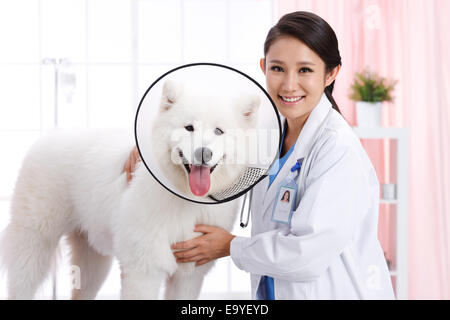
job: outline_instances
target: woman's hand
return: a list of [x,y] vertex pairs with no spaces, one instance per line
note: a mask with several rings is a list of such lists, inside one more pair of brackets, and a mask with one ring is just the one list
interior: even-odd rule
[[178,263],[191,262],[196,262],[196,266],[202,265],[216,259],[230,255],[230,243],[235,236],[231,234],[227,231],[221,228],[207,225],[196,225],[194,231],[204,233],[203,235],[187,241],[175,243],[170,247],[174,250],[183,250],[174,253]]
[[123,170],[126,174],[127,178],[127,180],[129,183],[132,179],[136,164],[141,160],[137,147],[135,146],[131,152],[124,166]]

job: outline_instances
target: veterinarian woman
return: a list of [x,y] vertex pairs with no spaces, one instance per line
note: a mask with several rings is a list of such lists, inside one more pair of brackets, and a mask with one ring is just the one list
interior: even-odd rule
[[[268,33],[264,46],[264,57],[259,63],[266,77],[267,89],[283,119],[284,126],[282,143],[279,154],[278,165],[274,165],[268,176],[254,187],[251,206],[252,222],[252,237],[236,237],[224,230],[215,226],[197,225],[195,231],[205,233],[196,238],[173,245],[173,249],[183,249],[174,253],[179,263],[196,261],[197,266],[221,257],[230,255],[237,267],[251,273],[252,297],[258,299],[393,299],[394,295],[385,258],[377,237],[379,186],[374,168],[357,138],[341,115],[332,94],[335,79],[340,71],[341,61],[336,35],[328,23],[316,15],[308,12],[294,12],[284,16]],[[293,183],[299,183],[296,202],[288,216],[274,221],[279,191],[289,183],[288,176],[292,172],[291,176],[298,174]],[[128,168],[137,160],[135,151],[130,157]]]

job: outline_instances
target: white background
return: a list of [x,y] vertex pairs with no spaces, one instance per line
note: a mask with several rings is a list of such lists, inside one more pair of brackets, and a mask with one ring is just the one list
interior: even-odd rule
[[[266,34],[275,21],[274,2],[269,0],[41,0],[1,0],[0,6],[0,146],[2,153],[0,164],[0,230],[6,226],[9,218],[9,202],[22,158],[30,145],[46,131],[56,127],[133,127],[136,108],[141,97],[154,80],[167,71],[182,64],[197,62],[214,62],[228,65],[247,73],[265,87],[264,77],[259,67],[259,60],[263,55],[263,45]],[[222,258],[205,280],[201,297],[230,299],[249,298],[250,283],[248,274],[237,269],[229,258]],[[69,298],[70,274],[65,247],[63,243],[59,271],[57,275],[57,291],[59,299]],[[120,276],[116,262],[98,298],[117,299],[120,288]],[[37,298],[48,298],[52,296],[51,281],[47,281]],[[6,296],[6,283],[0,276],[0,298]],[[242,230],[236,225],[233,232],[239,235],[248,235],[250,229]],[[59,66],[47,62],[65,59]],[[55,69],[58,69],[58,85],[56,90]]]

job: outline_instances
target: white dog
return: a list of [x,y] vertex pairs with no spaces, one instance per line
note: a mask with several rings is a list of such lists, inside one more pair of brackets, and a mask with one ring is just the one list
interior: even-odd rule
[[[173,243],[193,238],[200,234],[192,232],[197,223],[219,226],[231,230],[239,202],[235,200],[221,204],[203,205],[185,200],[169,192],[154,179],[143,165],[138,165],[133,179],[129,185],[122,170],[134,143],[132,132],[118,130],[99,130],[69,131],[57,131],[42,138],[31,148],[24,161],[16,184],[11,207],[11,221],[3,234],[0,253],[8,274],[8,293],[10,299],[32,299],[37,289],[48,273],[51,260],[62,236],[66,235],[72,250],[72,264],[80,267],[81,275],[81,288],[72,290],[72,299],[94,299],[109,271],[114,255],[120,263],[122,287],[121,297],[125,299],[157,299],[162,282],[167,279],[165,297],[169,299],[194,299],[198,297],[204,276],[213,264],[209,263],[196,268],[193,263],[177,264],[170,247]],[[226,137],[231,141],[238,141],[229,128],[250,128],[255,126],[256,115],[260,102],[258,96],[241,96],[230,105],[229,100],[184,90],[179,83],[168,81],[164,85],[160,109],[152,130],[152,149],[166,177],[182,193],[190,197],[206,197],[232,183],[245,170],[245,165],[232,164],[224,162],[239,146],[232,143],[225,148],[222,143]],[[195,139],[197,132],[202,132],[203,138]],[[172,139],[176,130],[178,139]]]

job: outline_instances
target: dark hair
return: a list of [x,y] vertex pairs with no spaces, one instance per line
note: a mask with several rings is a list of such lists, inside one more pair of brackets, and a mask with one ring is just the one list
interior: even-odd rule
[[[342,65],[336,34],[327,22],[320,17],[312,13],[303,11],[297,11],[285,15],[280,19],[276,25],[271,28],[266,38],[264,45],[264,58],[270,47],[274,41],[283,36],[291,36],[296,38],[304,43],[320,57],[325,63],[326,68],[325,72],[328,73],[339,65]],[[332,95],[335,80],[330,85],[325,88],[325,93],[332,105],[334,109],[340,113],[340,111]]]
[[290,198],[290,192],[287,190],[286,190],[283,195],[282,200],[284,200],[285,195],[288,194],[288,199],[287,199],[289,202]]

